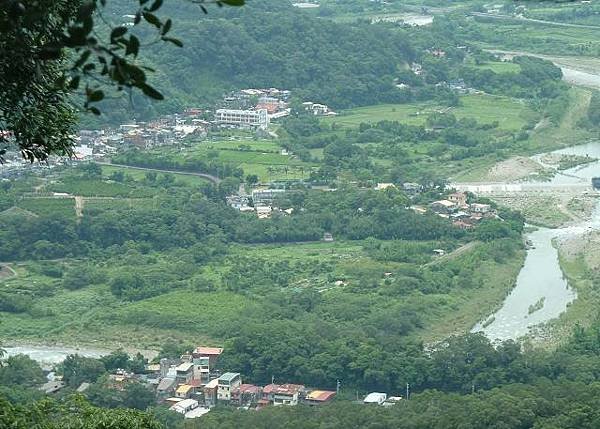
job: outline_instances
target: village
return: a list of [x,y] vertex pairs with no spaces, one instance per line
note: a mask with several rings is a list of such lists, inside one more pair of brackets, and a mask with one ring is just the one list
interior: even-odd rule
[[[216,406],[230,406],[245,410],[259,410],[268,406],[296,406],[300,404],[310,406],[319,406],[330,403],[339,394],[341,382],[336,380],[336,390],[328,390],[285,382],[278,384],[273,376],[272,383],[262,386],[243,382],[242,374],[238,372],[223,372],[217,368],[219,358],[223,352],[223,348],[199,346],[193,350],[185,353],[177,359],[162,358],[156,363],[145,364],[144,373],[134,373],[119,368],[108,376],[110,388],[122,392],[129,383],[141,383],[154,392],[157,404],[167,406],[171,412],[182,414],[186,419],[198,418],[207,413]],[[381,392],[371,392],[362,399],[357,398],[358,402],[369,405],[391,406],[402,400],[402,396],[389,396]],[[50,372],[49,381],[38,389],[47,394],[55,394],[66,386],[61,377]],[[84,382],[75,391],[84,394],[89,389],[90,383]]]
[[[187,108],[182,112],[163,116],[150,121],[136,121],[102,129],[82,129],[74,138],[76,143],[72,158],[51,156],[45,164],[32,164],[22,159],[18,152],[7,152],[4,163],[0,165],[0,178],[14,178],[30,171],[37,171],[83,161],[102,161],[119,152],[135,148],[142,150],[147,150],[163,146],[182,146],[185,140],[192,137],[201,140],[207,139],[210,132],[236,129],[254,132],[258,136],[273,138],[277,136],[269,129],[271,122],[289,115],[291,111],[290,104],[291,91],[274,88],[260,89],[250,88],[232,92],[224,95],[211,109],[195,108]],[[337,114],[326,105],[305,100],[301,105],[306,111],[317,116],[333,116]]]

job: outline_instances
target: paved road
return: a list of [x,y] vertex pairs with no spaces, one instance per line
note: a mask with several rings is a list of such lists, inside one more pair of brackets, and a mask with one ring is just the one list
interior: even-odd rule
[[200,177],[204,178],[216,184],[220,183],[221,179],[213,175],[208,174],[204,173],[186,172],[187,171],[170,170],[151,168],[133,166],[120,164],[116,164],[107,162],[97,162],[97,164],[132,169],[147,171],[152,171],[166,173],[171,173],[176,174],[193,176]]
[[549,21],[515,16],[496,14],[485,13],[479,12],[471,12],[470,15],[477,17],[481,17],[493,19],[498,20],[508,20],[527,23],[528,22],[532,23],[536,23],[554,26],[591,29],[600,30],[600,26],[589,25],[583,24],[576,24],[553,21]]

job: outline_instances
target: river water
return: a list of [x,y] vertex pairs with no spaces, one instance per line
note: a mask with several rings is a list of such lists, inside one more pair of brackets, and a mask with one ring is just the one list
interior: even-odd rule
[[[577,225],[556,229],[540,228],[525,235],[531,245],[522,268],[517,278],[516,285],[497,312],[485,321],[479,322],[471,332],[482,332],[492,340],[500,340],[517,339],[532,332],[535,327],[558,317],[576,297],[576,292],[570,288],[560,268],[557,249],[553,246],[553,241],[559,241],[566,238],[580,235],[595,229],[600,230],[600,204],[594,211],[590,220]],[[546,182],[549,186],[556,185],[578,183],[591,183],[591,177],[600,176],[600,161],[566,170],[563,174],[557,174],[550,182]],[[600,158],[600,143],[590,143],[555,151],[554,153],[588,156]],[[541,157],[536,155],[535,159],[539,161]],[[535,306],[541,304],[541,309]]]
[[20,354],[24,354],[37,361],[44,367],[48,368],[63,361],[68,355],[75,354],[86,357],[97,358],[109,354],[109,350],[96,349],[90,348],[82,348],[59,346],[27,345],[21,345],[17,346],[3,347],[9,357]]

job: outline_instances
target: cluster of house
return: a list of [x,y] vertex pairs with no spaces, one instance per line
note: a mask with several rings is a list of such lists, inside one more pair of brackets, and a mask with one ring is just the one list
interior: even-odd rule
[[77,138],[77,145],[75,149],[75,158],[80,159],[91,159],[105,156],[115,153],[118,149],[129,148],[148,149],[161,146],[175,145],[186,137],[191,136],[205,137],[212,123],[202,119],[206,112],[197,108],[190,108],[181,113],[166,115],[152,121],[121,124],[117,129],[99,130],[81,130]]
[[326,105],[308,101],[302,103],[304,110],[314,115],[319,116],[335,116],[338,114],[333,111]]
[[214,119],[217,126],[224,127],[266,130],[272,120],[280,118],[289,115],[290,109],[288,106],[288,101],[291,94],[289,90],[281,90],[276,88],[260,89],[255,89],[251,88],[229,93],[222,101],[222,108],[216,109]]
[[282,189],[254,189],[250,195],[231,195],[226,198],[227,204],[233,208],[243,212],[255,212],[259,219],[269,219],[274,211],[279,210],[282,214],[287,215],[292,213],[294,209],[290,208],[284,210],[276,207],[274,205],[275,200],[285,194],[286,191]]
[[[270,121],[290,115],[289,99],[291,94],[289,90],[280,90],[276,88],[268,89],[245,89],[228,94],[222,101],[222,108],[215,110],[215,124],[221,127],[267,130]],[[328,116],[337,115],[326,105],[309,101],[302,103],[302,106],[309,113],[320,116]]]
[[161,403],[166,403],[171,411],[184,414],[186,418],[195,418],[209,412],[217,403],[250,409],[258,409],[271,405],[285,405],[292,406],[302,403],[310,405],[324,404],[332,400],[337,395],[335,391],[311,389],[299,384],[269,384],[265,386],[243,383],[241,374],[234,372],[220,373],[216,368],[216,363],[223,350],[222,348],[200,346],[176,360],[161,359],[159,364],[147,365],[148,383],[156,388],[157,400]]
[[[432,202],[429,205],[430,210],[442,217],[451,219],[454,226],[464,229],[469,229],[475,227],[483,218],[493,218],[497,217],[496,211],[492,208],[490,204],[472,203],[467,203],[467,193],[463,192],[456,192],[450,194],[444,199]],[[419,213],[425,213],[427,208],[420,206],[413,206],[410,208]]]

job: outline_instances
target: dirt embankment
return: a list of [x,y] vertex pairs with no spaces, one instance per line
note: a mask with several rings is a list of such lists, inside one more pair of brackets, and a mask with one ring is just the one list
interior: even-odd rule
[[544,174],[545,168],[537,162],[527,157],[517,156],[501,162],[495,165],[488,171],[486,181],[497,182],[510,182],[517,181]]
[[592,231],[587,234],[568,238],[559,242],[559,246],[562,256],[568,260],[573,260],[579,257],[582,257],[586,267],[591,270],[596,271],[600,270],[600,231]]

